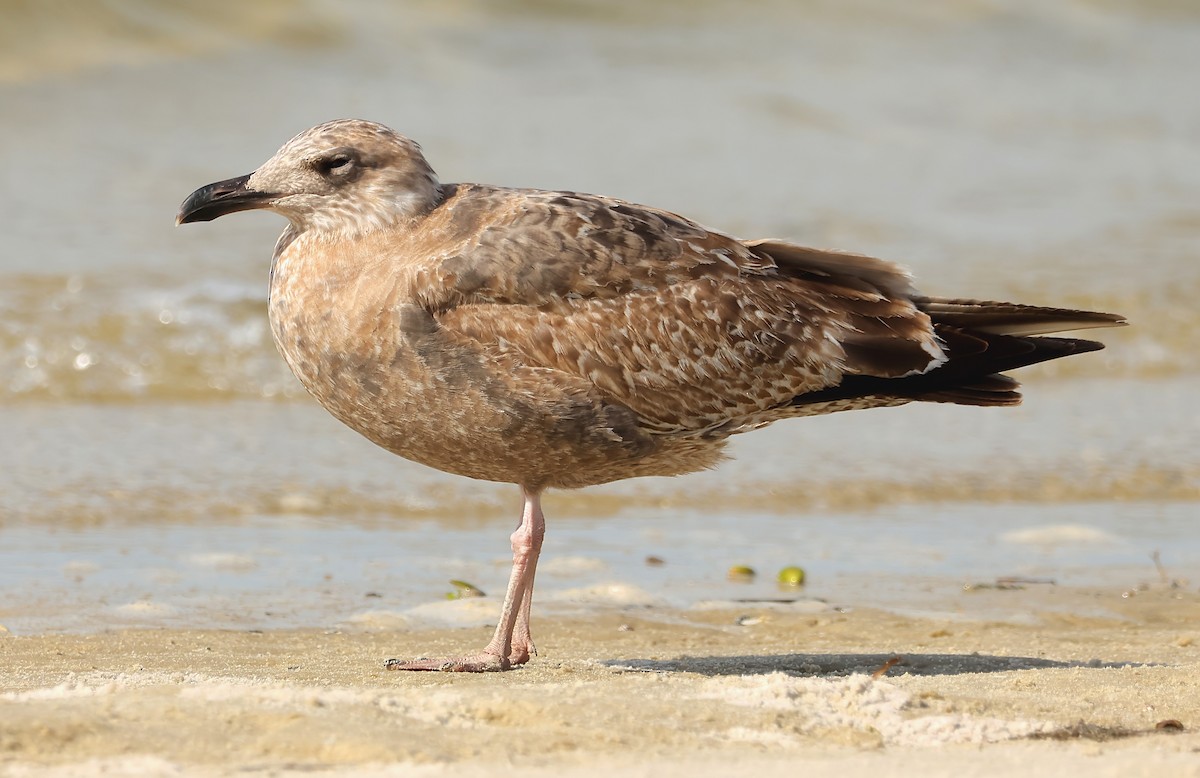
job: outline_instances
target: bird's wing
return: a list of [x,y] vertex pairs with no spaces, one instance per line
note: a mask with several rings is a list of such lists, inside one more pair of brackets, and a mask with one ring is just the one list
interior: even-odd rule
[[837,385],[845,374],[900,376],[926,371],[943,358],[928,319],[896,285],[903,272],[877,259],[862,269],[839,272],[836,255],[818,251],[802,273],[796,256],[783,268],[771,252],[712,231],[675,215],[613,199],[567,193],[482,190],[486,203],[458,202],[458,218],[469,225],[470,236],[429,266],[423,288],[433,290],[425,303],[444,329],[495,355],[586,379],[610,400],[631,408],[650,430],[668,433],[712,430],[768,409],[786,405],[797,395]]

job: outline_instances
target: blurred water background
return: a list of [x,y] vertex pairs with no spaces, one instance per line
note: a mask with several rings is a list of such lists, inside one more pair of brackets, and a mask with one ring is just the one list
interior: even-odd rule
[[[485,589],[503,590],[508,527],[518,518],[516,489],[443,476],[376,450],[317,409],[275,354],[265,318],[266,272],[280,219],[260,214],[177,230],[172,221],[180,200],[198,185],[251,171],[297,131],[335,117],[382,121],[419,140],[443,180],[592,191],[667,208],[743,237],[774,237],[884,256],[908,264],[928,293],[1098,308],[1126,314],[1135,326],[1102,334],[1109,350],[1024,371],[1027,403],[1017,410],[912,407],[784,423],[736,441],[735,461],[716,471],[673,480],[651,479],[549,498],[547,555],[575,561],[538,582],[547,597],[614,581],[678,604],[737,594],[723,578],[728,563],[801,564],[816,572],[808,593],[836,600],[897,605],[975,578],[1020,573],[1124,589],[1149,575],[1155,548],[1175,577],[1200,581],[1200,427],[1197,332],[1200,321],[1200,6],[1186,0],[717,1],[457,0],[401,3],[333,0],[0,2],[0,623],[18,631],[92,629],[114,624],[329,625],[352,618],[368,589],[394,609],[441,598],[447,578],[474,575]],[[663,574],[641,564],[645,554],[667,555]],[[623,588],[612,603],[638,601]]]

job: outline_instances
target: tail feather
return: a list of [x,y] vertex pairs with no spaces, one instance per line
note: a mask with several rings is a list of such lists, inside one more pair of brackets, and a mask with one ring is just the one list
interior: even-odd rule
[[1012,406],[1021,402],[1018,382],[1003,372],[1072,355],[1101,350],[1105,346],[1097,341],[1059,337],[1036,337],[1044,334],[1086,328],[1123,326],[1127,321],[1119,315],[1088,311],[1030,306],[1000,302],[929,298],[914,298],[918,308],[928,314],[949,358],[938,367],[923,374],[894,378],[848,374],[838,386],[798,396],[791,401],[793,406],[864,397],[873,397],[982,406]]
[[952,350],[949,360],[943,368],[912,378],[924,380],[902,388],[902,395],[917,400],[972,405],[1015,405],[1021,402],[1018,382],[1002,372],[1072,355],[1101,350],[1105,345],[1096,341],[1070,338],[994,335],[982,334],[988,345],[985,351],[958,360]]

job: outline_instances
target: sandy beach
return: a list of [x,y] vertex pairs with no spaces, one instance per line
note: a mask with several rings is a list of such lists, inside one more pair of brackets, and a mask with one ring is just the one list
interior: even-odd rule
[[[167,775],[494,775],[501,769],[527,775],[766,775],[1005,775],[1200,775],[1200,596],[1163,584],[1139,591],[1067,590],[1037,585],[971,595],[1005,599],[1029,618],[1003,621],[915,618],[866,609],[843,612],[816,604],[727,603],[683,612],[611,608],[584,620],[552,618],[539,621],[542,656],[514,673],[482,675],[388,673],[381,666],[387,657],[446,652],[486,636],[487,627],[429,631],[233,631],[139,630],[0,638],[0,772],[8,776]],[[1057,609],[1094,611],[1099,601],[1106,615],[1080,618]]]
[[[62,4],[0,0],[0,237],[0,776],[710,776],[1200,776],[1200,349],[1200,144],[1200,16],[1195,2],[783,2],[623,2],[262,0],[251,5],[157,0]],[[730,233],[864,252],[911,267],[922,292],[1114,311],[1130,318],[1102,351],[1021,371],[1026,404],[993,412],[933,405],[810,418],[742,436],[721,468],[676,479],[644,479],[546,496],[547,533],[532,625],[541,655],[517,672],[480,676],[386,673],[383,661],[480,648],[498,614],[520,502],[516,488],[451,477],[384,453],[339,424],[306,395],[275,349],[266,317],[267,269],[282,220],[230,217],[212,230],[175,229],[176,207],[199,184],[252,170],[294,132],[339,116],[377,120],[421,141],[443,180],[593,192],[665,208]],[[803,590],[780,591],[774,574],[792,564],[808,571]],[[449,579],[468,580],[490,596],[448,601]],[[730,566],[757,568],[754,583],[727,581]]]

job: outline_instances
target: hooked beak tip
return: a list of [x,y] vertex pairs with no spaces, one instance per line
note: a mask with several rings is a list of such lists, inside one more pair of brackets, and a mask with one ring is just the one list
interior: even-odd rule
[[248,187],[250,174],[209,184],[194,191],[182,203],[176,217],[176,225],[212,220],[229,213],[266,207],[277,196],[273,193],[257,191]]

